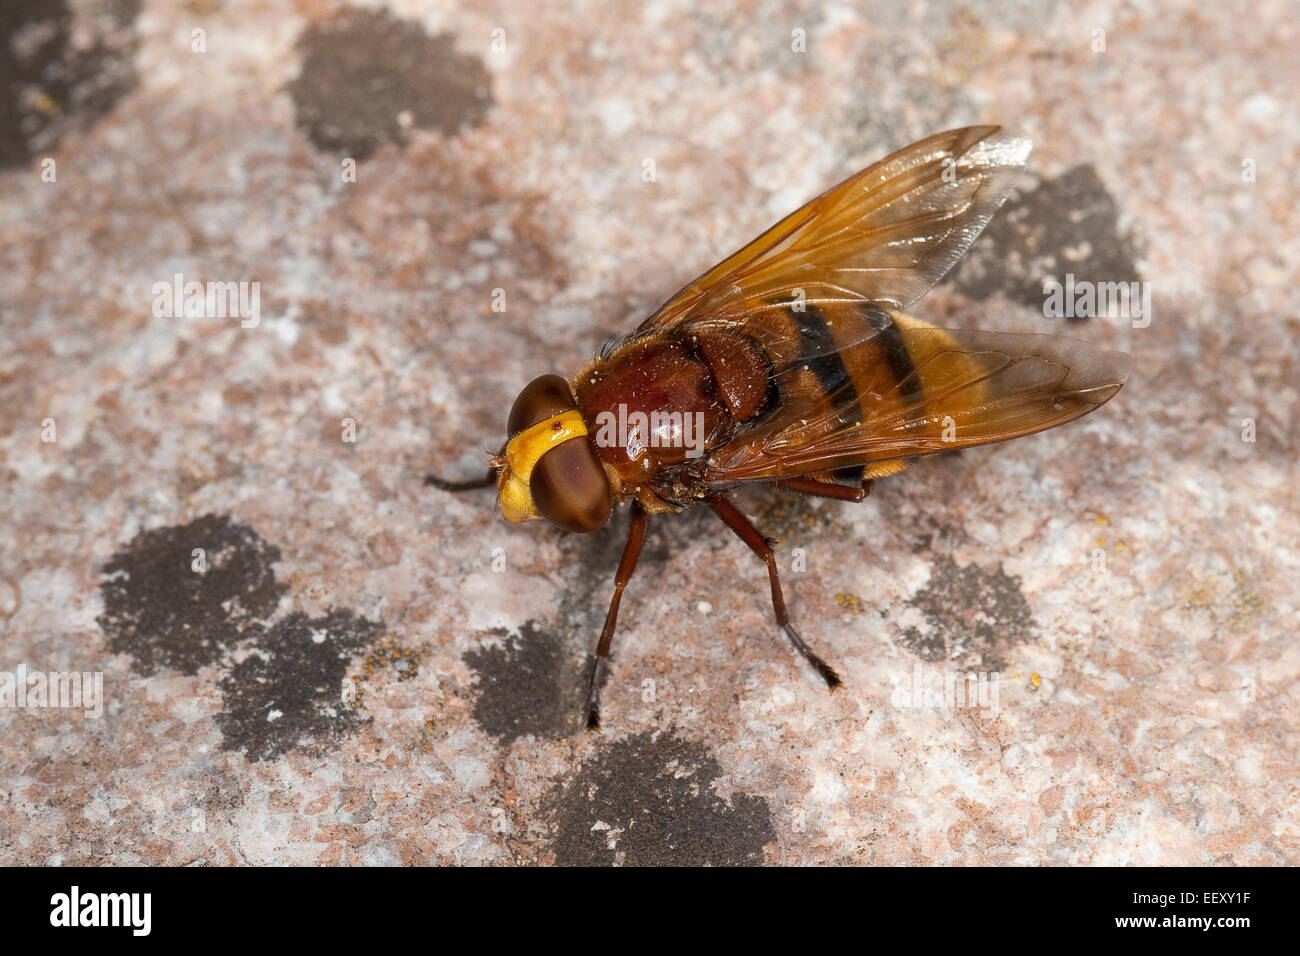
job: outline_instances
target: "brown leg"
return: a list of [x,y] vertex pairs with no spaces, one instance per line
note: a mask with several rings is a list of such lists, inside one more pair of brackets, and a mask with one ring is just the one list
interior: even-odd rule
[[596,658],[588,698],[586,725],[588,731],[600,731],[599,706],[599,692],[605,673],[622,594],[633,574],[644,543],[647,522],[645,509],[639,503],[633,500],[627,541],[617,570],[614,592],[597,647]]
[[864,480],[859,488],[822,481],[808,477],[797,477],[778,481],[779,486],[797,492],[839,500],[859,502],[865,499],[870,493],[873,483],[871,479]]
[[424,485],[434,487],[444,491],[455,492],[478,489],[496,485],[496,469],[489,468],[486,474],[480,478],[463,481],[449,481],[433,475],[425,476]]
[[773,549],[761,533],[757,531],[744,515],[722,495],[714,494],[707,499],[714,512],[767,564],[770,579],[772,603],[778,625],[786,634],[800,654],[817,670],[832,691],[841,686],[842,681],[833,669],[818,657],[802,639],[790,623],[780,586],[777,566]]

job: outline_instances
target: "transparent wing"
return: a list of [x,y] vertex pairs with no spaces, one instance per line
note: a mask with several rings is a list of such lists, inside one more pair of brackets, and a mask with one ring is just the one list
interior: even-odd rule
[[944,131],[913,144],[858,173],[802,207],[677,293],[639,328],[644,331],[693,320],[723,322],[746,314],[755,302],[792,299],[801,288],[810,302],[856,300],[902,309],[921,297],[960,259],[1008,195],[1031,150],[1030,140],[1005,135],[994,125]]
[[711,454],[706,480],[719,485],[819,473],[1011,439],[1064,424],[1101,406],[1118,392],[1129,374],[1131,356],[1076,339],[1042,334],[944,330],[897,313],[893,316],[914,370],[901,378],[876,348],[870,355],[854,353],[878,343],[879,336],[864,336],[858,346],[837,351],[840,358],[854,368],[855,379],[828,393],[806,379],[804,366],[793,367],[777,376],[785,398],[777,414],[748,428]]

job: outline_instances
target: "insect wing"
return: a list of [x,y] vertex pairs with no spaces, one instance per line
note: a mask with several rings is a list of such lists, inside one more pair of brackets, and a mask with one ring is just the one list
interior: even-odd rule
[[761,348],[775,396],[763,414],[711,453],[706,479],[715,486],[812,474],[848,483],[900,469],[906,459],[952,448],[1001,441],[1065,423],[1101,405],[1117,391],[1127,377],[1129,357],[1082,342],[1042,335],[941,330],[901,312],[931,288],[964,254],[1010,192],[1025,164],[1031,144],[990,125],[952,130],[922,140],[861,171],[795,212],[677,294],[642,326],[642,331],[672,327],[705,340],[741,336]]
[[[944,330],[899,313],[891,313],[891,327],[881,329],[879,320],[859,342],[841,348],[828,338],[822,353],[807,349],[801,364],[792,364],[776,376],[784,400],[771,415],[754,423],[712,453],[706,480],[720,488],[739,482],[815,474],[849,483],[898,471],[908,459],[951,449],[1002,441],[1058,426],[1090,412],[1112,398],[1128,377],[1130,356],[1071,338],[1041,334]],[[819,361],[839,368],[838,384],[827,388],[829,376]]]
[[903,310],[939,281],[962,256],[1010,192],[1032,148],[1028,139],[1006,136],[995,125],[954,129],[928,137],[857,173],[799,209],[677,293],[640,327],[641,332],[688,322],[716,325],[742,320],[760,302],[797,299],[799,289],[808,302],[865,301]]

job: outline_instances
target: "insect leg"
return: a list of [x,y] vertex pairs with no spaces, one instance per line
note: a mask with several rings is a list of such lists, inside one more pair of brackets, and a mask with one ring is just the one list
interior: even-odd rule
[[631,508],[631,517],[626,544],[616,574],[614,592],[597,647],[595,667],[593,671],[588,700],[586,726],[587,731],[600,731],[599,708],[599,692],[605,673],[622,594],[633,574],[644,543],[647,522],[645,509],[634,499]]
[[450,481],[431,474],[426,476],[423,482],[424,486],[431,486],[444,491],[455,492],[478,489],[495,486],[497,479],[497,470],[506,451],[506,445],[503,444],[499,452],[493,458],[484,476],[480,478],[461,481]]
[[794,491],[820,497],[857,502],[864,500],[870,493],[873,483],[871,479],[865,479],[859,487],[854,487],[821,481],[806,477],[798,477],[777,481],[778,486]]
[[708,499],[711,508],[767,565],[770,579],[772,603],[778,626],[784,631],[794,646],[823,678],[832,691],[841,686],[842,681],[833,669],[818,657],[802,639],[790,623],[783,599],[774,552],[767,540],[726,497],[713,493]]
[[477,489],[496,485],[496,469],[489,468],[484,477],[462,481],[449,481],[433,475],[425,476],[424,485],[434,487],[444,491],[455,492]]

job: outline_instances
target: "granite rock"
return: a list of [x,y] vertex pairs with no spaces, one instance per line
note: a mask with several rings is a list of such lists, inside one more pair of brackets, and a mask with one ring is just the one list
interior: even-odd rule
[[[0,673],[86,673],[82,707],[0,706],[0,863],[412,864],[1300,864],[1297,440],[1300,114],[1294,108],[1295,17],[1286,3],[890,4],[655,2],[642,5],[485,3],[71,0],[21,4],[0,49],[0,540]],[[1113,403],[1078,423],[1014,443],[926,459],[853,506],[758,489],[738,502],[780,545],[788,598],[805,637],[842,670],[848,686],[830,696],[772,628],[763,567],[707,513],[652,521],[641,567],[624,600],[601,736],[581,732],[580,703],[627,516],[591,538],[501,522],[489,493],[452,495],[422,484],[425,473],[472,477],[499,445],[510,401],[539,373],[571,371],[699,272],[832,182],[924,134],[976,121],[1002,123],[1033,137],[1032,174],[959,268],[914,309],[942,325],[1069,333],[1133,353],[1134,375]],[[1145,283],[1150,315],[1045,318],[1041,282],[1068,274],[1085,281]],[[232,309],[185,309],[186,282],[233,284]],[[969,673],[985,696],[954,702],[915,691]]]

